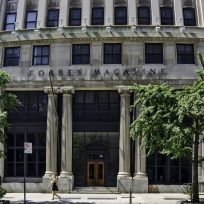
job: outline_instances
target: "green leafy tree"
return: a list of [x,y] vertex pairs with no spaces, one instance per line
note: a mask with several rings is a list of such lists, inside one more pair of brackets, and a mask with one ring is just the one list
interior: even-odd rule
[[[9,76],[6,72],[0,71],[0,143],[2,143],[5,147],[6,143],[5,144],[6,139],[5,128],[7,128],[8,127],[7,114],[8,111],[14,110],[21,104],[17,99],[16,95],[8,92],[5,92],[4,90],[7,85],[11,83],[11,80]],[[4,150],[2,149],[0,149],[0,158],[4,157]]]
[[146,85],[148,86],[137,85],[129,88],[136,93],[136,98],[133,105],[131,107],[131,111],[138,107],[140,108],[140,115],[131,123],[130,134],[133,139],[139,137],[142,146],[145,146],[147,151],[147,156],[156,151],[160,151],[161,153],[169,156],[173,159],[186,157],[192,161],[193,169],[192,194],[192,202],[199,202],[198,175],[198,164],[204,160],[199,157],[198,151],[199,149],[199,143],[203,142],[204,122],[204,61],[200,53],[199,56],[202,66],[197,72],[199,76],[199,79],[189,86],[184,87],[182,90],[177,90],[165,84],[159,85]]

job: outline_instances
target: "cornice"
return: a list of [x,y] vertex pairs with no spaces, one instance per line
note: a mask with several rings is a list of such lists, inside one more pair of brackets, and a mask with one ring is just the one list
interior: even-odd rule
[[81,31],[82,27],[70,28],[68,27],[64,28],[59,32],[58,28],[53,29],[43,28],[44,29],[39,29],[37,33],[32,30],[20,30],[13,32],[0,32],[0,45],[20,45],[24,44],[47,43],[51,43],[76,42],[81,41],[85,42],[102,41],[134,41],[138,42],[145,41],[181,41],[204,42],[204,28],[198,27],[189,27],[184,30],[184,32],[180,32],[180,27],[174,26],[168,27],[162,26],[159,32],[155,32],[155,26],[138,26],[135,32],[131,32],[131,26],[112,26],[111,32],[106,32],[105,25],[100,27],[88,27],[88,31],[85,33]]

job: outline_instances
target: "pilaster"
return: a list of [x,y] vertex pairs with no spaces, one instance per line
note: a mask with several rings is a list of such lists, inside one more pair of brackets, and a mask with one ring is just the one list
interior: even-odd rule
[[119,192],[129,192],[131,186],[130,169],[130,137],[129,133],[130,121],[130,115],[129,111],[130,103],[130,92],[127,86],[122,86],[117,88],[120,95],[120,130],[119,149],[119,172],[117,177],[118,183],[117,187]]
[[113,0],[105,0],[105,10],[104,14],[105,12],[104,19],[105,23],[103,23],[107,26],[113,25],[113,10],[114,6],[113,2],[114,4]]
[[131,25],[135,25],[136,23],[137,12],[136,5],[136,1],[130,0],[128,0],[128,14],[129,12],[128,17],[128,24]]
[[40,1],[38,4],[38,13],[37,22],[38,22],[36,27],[39,28],[47,27],[46,26],[47,10],[47,0],[42,0],[44,1]]
[[59,21],[59,25],[60,27],[64,27],[67,26],[68,20],[68,14],[69,8],[68,10],[69,4],[68,6],[69,2],[68,0],[60,0],[60,6]]
[[24,29],[24,21],[25,17],[26,5],[26,0],[18,0],[17,15],[16,20],[16,24],[15,28],[16,30],[23,29]]
[[1,7],[0,12],[0,31],[3,30],[5,19],[6,5],[6,0],[1,0],[0,3],[0,9]]
[[204,27],[204,1],[202,0],[197,0],[196,3],[196,7],[197,13],[198,19],[197,17],[198,21],[198,26],[203,27]]
[[83,0],[82,3],[82,26],[86,26],[90,25],[90,12],[91,0]]
[[73,182],[72,163],[72,95],[74,94],[74,90],[73,87],[63,87],[59,90],[63,95],[63,100],[62,119],[62,131],[61,150],[61,164],[60,183],[60,188],[62,192],[69,192],[72,190],[73,186]]
[[151,11],[152,25],[156,25],[154,26],[160,25],[160,11],[159,0],[151,0]]
[[176,26],[182,26],[184,25],[183,16],[182,1],[183,0],[176,0],[172,1],[174,2],[174,9],[175,23]]

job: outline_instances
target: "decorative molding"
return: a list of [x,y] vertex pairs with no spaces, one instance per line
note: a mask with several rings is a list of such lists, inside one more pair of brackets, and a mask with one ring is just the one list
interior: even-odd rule
[[71,86],[66,86],[68,87],[60,87],[60,93],[61,93],[65,95],[71,95],[75,93],[74,90],[75,89]]
[[128,86],[119,86],[118,89],[119,94],[122,95],[130,95],[131,93],[131,89],[130,91]]
[[59,87],[53,87],[53,89],[50,87],[44,87],[44,92],[48,94],[49,95],[54,93],[55,95],[59,93]]

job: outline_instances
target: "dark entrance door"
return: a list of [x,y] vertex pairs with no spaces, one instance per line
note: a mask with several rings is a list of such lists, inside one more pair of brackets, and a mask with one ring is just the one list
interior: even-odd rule
[[87,185],[90,186],[103,186],[104,184],[104,162],[102,161],[88,161],[87,164]]

